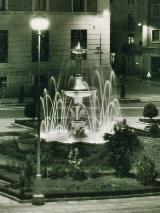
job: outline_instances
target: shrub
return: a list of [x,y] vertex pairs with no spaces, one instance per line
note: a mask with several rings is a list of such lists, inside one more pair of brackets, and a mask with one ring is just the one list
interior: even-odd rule
[[70,176],[74,179],[72,180],[77,180],[82,181],[86,179],[87,179],[87,175],[85,171],[79,168],[77,169],[75,169],[71,172],[70,170]]
[[35,169],[34,164],[35,166],[34,162],[33,155],[29,154],[26,156],[26,159],[24,169],[25,179],[26,185],[28,189],[30,188],[32,183],[32,179],[35,173]]
[[24,170],[22,170],[19,176],[19,181],[20,193],[20,197],[23,198],[24,198],[25,194],[24,190],[25,184],[25,174]]
[[159,134],[160,133],[159,126],[156,124],[152,124],[149,130],[149,131],[152,136],[155,136]]
[[19,92],[19,103],[23,103],[24,101],[24,86],[22,85]]
[[63,178],[65,175],[66,177],[66,170],[64,166],[62,165],[54,165],[49,173],[49,177],[52,179]]
[[30,103],[26,104],[24,111],[24,115],[27,117],[29,117],[33,119],[34,120],[36,116],[37,112],[36,114],[36,108],[34,104],[33,103]]
[[143,115],[145,117],[149,117],[151,119],[154,117],[158,116],[158,111],[156,105],[152,103],[149,103],[144,106]]
[[69,174],[73,179],[74,180],[79,180],[81,181],[86,179],[87,177],[86,173],[80,168],[82,160],[82,159],[79,158],[79,152],[78,148],[73,149],[75,150],[71,150],[68,156],[69,170]]
[[125,84],[122,84],[120,88],[120,98],[125,98],[126,91],[125,90]]
[[136,179],[143,183],[145,185],[153,184],[154,183],[156,179],[158,174],[155,168],[155,163],[152,161],[153,160],[145,155],[144,155],[137,161],[136,166],[137,171],[136,174]]
[[89,176],[92,178],[97,178],[101,176],[102,175],[100,171],[98,170],[96,169],[98,168],[93,167],[90,169]]
[[79,152],[78,148],[73,149],[75,150],[71,150],[68,156],[68,160],[69,164],[71,170],[78,169],[79,169],[82,161],[83,160],[79,158]]
[[131,163],[134,155],[140,148],[141,150],[141,144],[139,139],[138,139],[136,133],[131,130],[127,128],[125,129],[119,129],[111,136],[110,136],[109,140],[106,144],[106,148],[108,152],[108,160],[110,164],[115,170],[118,176],[122,177],[128,175],[131,168]]

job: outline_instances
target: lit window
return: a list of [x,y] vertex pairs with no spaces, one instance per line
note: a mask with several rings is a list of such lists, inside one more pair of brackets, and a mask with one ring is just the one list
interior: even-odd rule
[[160,4],[152,4],[151,9],[151,16],[154,17],[160,17]]
[[152,30],[152,42],[160,42],[160,30]]
[[[43,61],[48,61],[49,59],[49,33],[47,29],[46,31],[42,31],[41,38],[41,43],[40,60]],[[32,60],[33,62],[37,62],[38,60],[38,36],[37,31],[32,31]]]
[[85,0],[73,0],[73,12],[84,12],[85,10]]
[[134,42],[134,37],[130,36],[128,38],[128,44],[133,44]]
[[6,88],[7,86],[7,77],[0,77],[0,89]]
[[0,0],[0,11],[4,11],[5,9],[5,0]]
[[0,63],[6,63],[8,60],[8,31],[6,30],[0,30]]
[[[82,49],[87,49],[87,30],[71,30],[71,49],[74,49],[78,44],[79,41]],[[75,54],[71,52],[71,59],[75,59],[76,55]],[[83,59],[86,59],[87,57],[87,53],[85,53],[82,55]]]
[[128,44],[133,44],[134,42],[134,33],[128,33]]
[[35,0],[35,10],[40,11],[45,11],[46,9],[46,0]]
[[135,1],[133,0],[128,0],[128,5],[134,5]]

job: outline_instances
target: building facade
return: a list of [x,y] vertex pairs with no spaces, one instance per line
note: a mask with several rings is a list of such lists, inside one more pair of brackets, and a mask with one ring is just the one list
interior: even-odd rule
[[109,0],[26,0],[0,0],[0,88],[5,94],[6,97],[17,96],[22,85],[26,95],[30,95],[35,80],[36,82],[38,65],[37,60],[38,56],[37,51],[37,33],[32,30],[29,23],[33,15],[41,13],[47,16],[50,22],[50,26],[48,31],[42,32],[41,47],[41,84],[45,85],[51,75],[57,77],[61,75],[65,76],[75,74],[76,72],[74,56],[71,53],[71,49],[75,47],[79,40],[82,47],[88,49],[87,53],[83,60],[82,67],[83,76],[87,79],[89,75],[91,75],[96,68],[102,67],[102,75],[106,76],[106,75],[110,68],[110,17]]
[[125,64],[126,69],[128,73],[138,74],[143,77],[146,77],[147,73],[150,72],[152,76],[160,75],[160,1],[158,0],[111,0],[111,52],[116,54],[115,58],[116,62],[117,72],[123,73],[123,64]]

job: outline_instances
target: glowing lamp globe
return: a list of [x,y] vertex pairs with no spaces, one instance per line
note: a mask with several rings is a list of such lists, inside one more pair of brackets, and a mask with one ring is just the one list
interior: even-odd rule
[[35,30],[39,31],[40,29],[40,31],[43,30],[47,30],[49,26],[49,21],[46,16],[40,14],[35,16],[31,19],[30,24],[32,29]]

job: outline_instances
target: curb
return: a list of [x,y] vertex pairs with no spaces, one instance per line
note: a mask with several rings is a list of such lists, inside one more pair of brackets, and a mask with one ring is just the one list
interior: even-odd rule
[[[113,195],[107,196],[101,196],[85,197],[79,197],[63,198],[45,198],[45,202],[58,202],[67,201],[65,202],[70,201],[78,201],[93,200],[97,200],[114,199],[120,199],[129,198],[140,197],[144,197],[159,196],[160,194],[160,192],[154,192],[156,193],[151,193],[135,194],[121,195],[117,196],[119,195],[111,196]],[[0,191],[0,195],[4,196],[5,197],[15,201],[19,203],[25,204],[26,203],[32,203],[32,199],[27,199],[22,200],[16,197],[10,195],[6,193]]]

